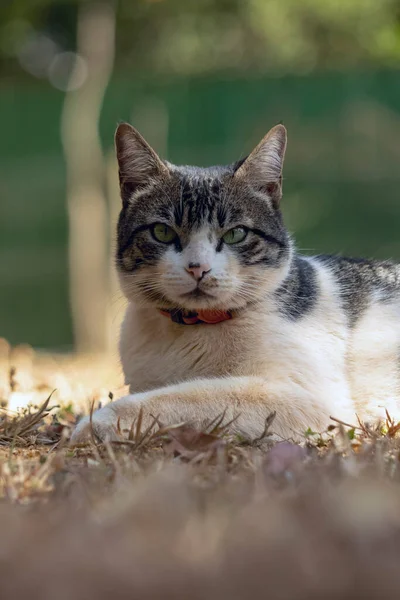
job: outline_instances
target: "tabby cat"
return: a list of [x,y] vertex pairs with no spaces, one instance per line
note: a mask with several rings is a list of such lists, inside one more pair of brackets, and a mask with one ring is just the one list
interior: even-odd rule
[[[125,378],[131,393],[93,414],[93,427],[100,439],[116,437],[117,422],[122,431],[129,429],[142,406],[146,421],[154,414],[166,425],[186,421],[202,424],[225,412],[226,421],[237,417],[230,428],[249,438],[259,435],[269,414],[276,412],[272,430],[277,439],[288,438],[302,439],[307,428],[322,432],[332,417],[355,424],[356,414],[367,421],[383,417],[385,408],[395,416],[400,414],[400,266],[390,263],[329,256],[306,257],[298,253],[279,212],[282,193],[282,168],[286,145],[286,130],[281,124],[273,128],[247,158],[231,165],[206,168],[176,166],[160,158],[137,131],[128,124],[121,124],[115,132],[122,204],[118,227],[117,269],[128,305],[121,332],[120,351]],[[83,418],[72,436],[76,443],[88,435],[89,421]]]

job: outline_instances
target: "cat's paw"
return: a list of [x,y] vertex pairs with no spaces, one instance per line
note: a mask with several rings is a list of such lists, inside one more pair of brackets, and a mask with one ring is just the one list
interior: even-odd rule
[[74,445],[88,442],[92,437],[92,433],[97,440],[102,441],[114,441],[119,439],[118,430],[118,420],[116,412],[107,406],[93,413],[92,418],[92,424],[90,421],[90,417],[88,416],[81,419],[76,426],[71,436],[70,443]]

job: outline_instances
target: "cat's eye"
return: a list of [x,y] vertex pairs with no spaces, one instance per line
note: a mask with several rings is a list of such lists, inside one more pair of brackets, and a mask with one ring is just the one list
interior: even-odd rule
[[226,232],[222,238],[225,243],[230,245],[238,243],[243,241],[247,236],[247,230],[243,227],[235,227]]
[[155,239],[160,242],[167,244],[171,243],[177,238],[177,234],[172,228],[167,225],[160,223],[156,223],[152,229],[152,233]]

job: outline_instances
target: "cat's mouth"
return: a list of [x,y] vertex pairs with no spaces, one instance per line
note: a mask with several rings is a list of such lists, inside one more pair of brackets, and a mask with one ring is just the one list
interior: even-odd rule
[[199,288],[195,288],[195,289],[181,295],[182,298],[191,299],[195,298],[198,299],[205,298],[203,299],[210,298],[215,298],[215,296],[207,292],[205,292]]

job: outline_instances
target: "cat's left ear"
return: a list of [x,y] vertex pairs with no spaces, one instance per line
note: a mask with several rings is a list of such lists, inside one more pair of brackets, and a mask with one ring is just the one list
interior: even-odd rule
[[247,181],[252,185],[266,193],[272,200],[275,206],[278,206],[282,195],[282,172],[287,140],[287,135],[285,127],[280,124],[272,128],[251,153],[238,168],[234,175],[235,179]]

